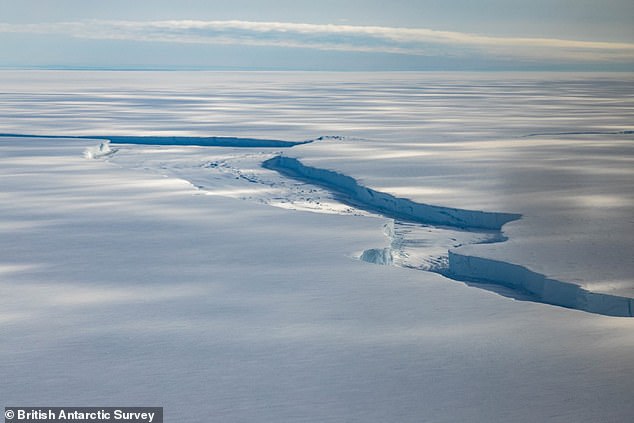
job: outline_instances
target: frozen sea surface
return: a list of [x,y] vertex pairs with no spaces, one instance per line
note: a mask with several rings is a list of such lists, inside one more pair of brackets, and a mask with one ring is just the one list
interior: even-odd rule
[[453,247],[455,254],[513,264],[593,290],[631,297],[632,281],[632,75],[466,74],[294,74],[1,72],[0,133],[62,135],[214,136],[299,141],[337,135],[290,149],[263,148],[250,151],[212,147],[115,145],[115,154],[96,148],[98,140],[0,138],[0,231],[1,333],[1,398],[8,404],[153,404],[165,406],[167,419],[196,422],[212,417],[224,421],[622,421],[632,415],[634,325],[631,319],[605,316],[509,298],[451,281],[438,274],[354,261],[362,251],[391,247],[385,230],[390,221],[343,204],[328,191],[281,179],[258,164],[280,154],[309,165],[351,176],[362,185],[404,199],[451,208],[522,214],[522,218],[502,226],[507,242]]

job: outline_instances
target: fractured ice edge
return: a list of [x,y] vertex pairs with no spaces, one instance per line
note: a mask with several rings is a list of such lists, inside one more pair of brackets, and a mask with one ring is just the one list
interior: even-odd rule
[[0,137],[29,138],[77,139],[88,139],[109,141],[114,144],[162,145],[171,146],[237,147],[250,148],[266,148],[270,147],[275,148],[281,148],[304,144],[312,142],[314,140],[300,141],[287,141],[264,139],[214,136],[210,137],[190,136],[119,136],[97,135],[74,136],[52,135],[16,134],[1,133]]
[[[435,272],[454,280],[463,282],[471,286],[492,290],[508,297],[559,306],[608,316],[634,317],[634,298],[591,292],[576,284],[549,278],[520,265],[487,258],[464,254],[449,248],[447,260],[435,266],[417,267],[410,266],[398,257],[403,252],[396,244],[401,242],[392,222],[392,227],[386,227],[386,234],[391,240],[390,247],[365,250],[359,258],[371,263],[401,266]],[[507,223],[521,218],[521,214],[470,210],[438,206],[420,203],[362,186],[353,178],[335,171],[308,166],[297,159],[280,155],[264,161],[261,167],[278,172],[282,175],[321,187],[331,192],[339,199],[360,209],[396,220],[401,224],[408,222],[424,225],[433,225],[470,232],[482,236],[474,237],[473,243],[503,242],[507,239],[502,232],[502,227]],[[117,144],[214,146],[223,147],[290,147],[323,139],[294,142],[286,141],[228,137],[114,136],[58,136],[11,134],[0,134],[4,136],[31,138],[64,138],[105,140],[97,146],[86,149],[84,155],[88,158],[107,158],[118,151],[111,148],[108,141]]]
[[[283,156],[277,156],[264,162],[263,167],[280,172],[289,177],[300,179],[336,192],[344,196],[357,207],[382,214],[386,217],[424,224],[441,225],[459,229],[474,230],[482,229],[497,231],[497,236],[484,242],[500,242],[506,239],[501,231],[503,224],[522,218],[519,214],[467,210],[416,203],[408,199],[400,198],[359,185],[355,179],[334,171],[307,166],[297,159]],[[620,296],[591,292],[575,284],[550,278],[519,265],[486,258],[462,254],[454,250],[449,250],[447,266],[427,270],[435,271],[455,280],[464,282],[474,286],[492,284],[511,289],[520,295],[507,295],[518,298],[610,316],[627,317],[634,317],[634,299]],[[379,264],[393,264],[393,248],[386,248],[365,250],[361,256],[362,260]]]

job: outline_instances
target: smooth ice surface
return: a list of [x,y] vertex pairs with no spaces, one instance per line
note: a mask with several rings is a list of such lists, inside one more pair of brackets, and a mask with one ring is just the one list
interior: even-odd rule
[[[624,421],[632,415],[634,324],[631,319],[610,317],[509,298],[461,284],[432,273],[366,263],[355,259],[364,251],[388,248],[384,220],[343,205],[328,193],[284,180],[258,164],[279,153],[353,177],[365,186],[403,198],[446,207],[522,214],[522,219],[504,225],[507,242],[455,248],[456,252],[512,263],[599,291],[631,293],[632,163],[632,81],[630,75],[292,74],[1,72],[0,132],[63,135],[169,135],[218,136],[296,141],[338,135],[291,149],[265,148],[251,151],[213,147],[113,145],[116,153],[88,160],[84,151],[103,151],[100,140],[0,138],[0,265],[1,395],[6,404],[157,404],[165,407],[167,419],[189,422],[204,421],[211,416],[223,421],[527,421]],[[327,214],[269,207],[277,194],[277,205]],[[584,133],[523,137],[527,133]]]

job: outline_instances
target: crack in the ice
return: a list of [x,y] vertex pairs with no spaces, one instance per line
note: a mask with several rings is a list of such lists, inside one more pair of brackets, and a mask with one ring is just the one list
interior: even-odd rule
[[[520,218],[520,214],[477,211],[436,206],[419,203],[359,185],[355,179],[334,171],[307,166],[295,158],[277,155],[261,163],[263,168],[275,171],[285,176],[324,188],[332,194],[336,200],[367,212],[380,214],[391,219],[391,227],[385,227],[392,244],[387,248],[369,249],[363,252],[360,258],[373,263],[396,265],[407,268],[434,272],[479,288],[491,290],[499,294],[516,299],[556,305],[611,316],[633,316],[634,299],[588,291],[578,285],[549,278],[519,265],[460,253],[456,249],[465,243],[470,244],[501,242],[506,240],[501,229],[504,224]],[[220,171],[249,182],[273,186],[275,182],[268,183],[256,175],[249,175],[224,160],[216,160],[198,166]],[[416,238],[416,231],[455,230],[458,237],[447,237],[448,241],[428,247],[428,240]],[[117,151],[109,149],[108,140],[86,151],[86,155],[92,158],[109,157]],[[108,137],[135,143],[144,144],[147,140],[142,137]],[[291,199],[281,196],[276,199],[281,203],[294,203]],[[310,202],[314,199],[301,195],[298,200]],[[249,147],[252,140],[242,139]],[[205,188],[200,184],[194,184],[200,188]]]
[[1,133],[0,137],[29,138],[74,139],[99,140],[107,140],[115,144],[157,145],[174,146],[209,146],[226,147],[249,148],[267,148],[271,147],[276,148],[287,148],[312,142],[315,140],[297,141],[287,141],[266,139],[246,138],[214,136],[210,137],[196,136],[135,136],[101,135],[71,136],[53,135],[15,134]]
[[559,132],[554,132],[534,133],[523,135],[522,138],[534,137],[545,136],[555,136],[578,135],[629,135],[634,134],[634,130],[624,130],[620,131],[581,131]]
[[[407,242],[404,235],[399,239],[393,226],[387,233],[391,240],[391,245],[387,248],[366,250],[360,255],[362,260],[379,264],[396,264],[404,267],[435,272],[475,287],[491,290],[505,296],[520,300],[539,302],[608,316],[633,317],[634,298],[591,292],[575,284],[552,279],[519,265],[475,256],[464,255],[454,250],[462,244],[449,247],[446,261],[441,257],[427,257],[428,263],[426,267],[413,265],[407,261],[409,255],[404,249]],[[331,190],[353,205],[367,211],[377,212],[389,218],[398,225],[400,219],[425,225],[441,225],[463,231],[475,233],[474,229],[487,230],[481,233],[490,235],[470,243],[484,243],[501,242],[507,240],[501,230],[504,224],[520,218],[520,214],[475,211],[427,205],[400,198],[359,185],[355,179],[334,171],[307,166],[297,159],[281,156],[277,156],[262,163],[263,167],[277,171],[286,176],[308,182]]]

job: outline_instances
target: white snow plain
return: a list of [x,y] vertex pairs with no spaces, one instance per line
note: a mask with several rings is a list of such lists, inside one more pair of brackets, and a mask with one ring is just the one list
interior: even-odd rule
[[624,421],[634,412],[631,394],[634,384],[634,322],[629,318],[606,316],[502,296],[423,271],[370,264],[356,259],[363,251],[389,249],[393,222],[341,202],[327,190],[286,179],[259,164],[281,154],[308,165],[352,176],[363,186],[421,203],[478,211],[517,213],[523,216],[503,226],[506,242],[456,247],[453,252],[513,264],[590,290],[632,298],[633,170],[632,166],[632,75],[417,74],[1,72],[0,128],[3,133],[66,135],[160,135],[223,136],[300,141],[333,135],[292,149],[119,145],[111,149],[98,140],[0,137],[0,232],[1,331],[0,396],[6,404],[162,405],[169,421],[474,421],[478,422],[531,421]]

